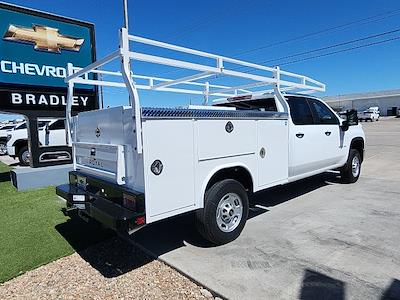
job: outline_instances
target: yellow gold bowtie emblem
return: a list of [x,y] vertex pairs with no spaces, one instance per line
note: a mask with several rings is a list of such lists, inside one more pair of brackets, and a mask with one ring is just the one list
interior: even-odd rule
[[30,28],[22,27],[13,25],[9,25],[9,27],[4,37],[5,40],[28,43],[33,43],[35,50],[39,50],[57,53],[61,53],[61,49],[75,51],[79,51],[81,47],[84,42],[84,39],[77,38],[70,36],[63,35],[59,33],[59,29],[38,25],[34,25]]

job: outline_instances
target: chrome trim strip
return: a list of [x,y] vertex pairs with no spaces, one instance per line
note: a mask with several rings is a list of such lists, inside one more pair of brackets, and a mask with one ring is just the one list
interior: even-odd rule
[[199,162],[208,161],[212,160],[228,158],[244,156],[253,155],[256,153],[254,152],[248,152],[244,153],[234,154],[229,155],[221,156],[212,157],[199,159]]

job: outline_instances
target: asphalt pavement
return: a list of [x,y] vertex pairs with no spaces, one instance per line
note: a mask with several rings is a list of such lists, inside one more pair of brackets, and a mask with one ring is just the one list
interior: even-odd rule
[[229,299],[400,299],[400,119],[386,118],[378,122],[363,124],[367,137],[366,158],[362,167],[362,175],[357,183],[349,185],[341,184],[337,174],[327,173],[259,193],[253,198],[250,217],[240,237],[233,242],[223,246],[215,247],[203,241],[193,227],[191,214],[150,225],[135,234],[131,239],[167,263],[201,284]]

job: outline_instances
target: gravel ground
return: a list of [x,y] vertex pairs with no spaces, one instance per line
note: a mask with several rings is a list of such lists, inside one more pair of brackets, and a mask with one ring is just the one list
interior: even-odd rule
[[114,238],[106,242],[89,248],[81,252],[68,256],[36,269],[0,285],[0,299],[108,299],[213,299],[211,293],[188,279],[175,270],[161,262],[153,259],[128,243],[117,238]]

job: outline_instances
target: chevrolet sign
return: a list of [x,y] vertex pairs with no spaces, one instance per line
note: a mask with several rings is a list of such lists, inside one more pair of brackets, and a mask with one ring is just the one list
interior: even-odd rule
[[[70,19],[12,5],[1,2],[0,7],[0,111],[25,114],[29,111],[36,112],[53,111],[64,112],[64,104],[67,92],[67,87],[64,80],[67,75],[66,65],[71,62],[75,68],[79,69],[88,65],[95,61],[94,31],[93,24]],[[98,105],[97,89],[93,86],[77,84],[75,92],[74,111],[97,109]],[[94,79],[94,74],[88,74],[85,79]]]
[[33,25],[33,29],[21,27],[13,25],[9,25],[9,27],[5,34],[4,39],[11,41],[20,42],[33,43],[35,50],[41,50],[50,52],[61,53],[60,49],[70,50],[75,51],[79,51],[81,47],[84,42],[84,39],[80,39],[69,36],[59,34],[59,29],[48,27],[47,26]]

